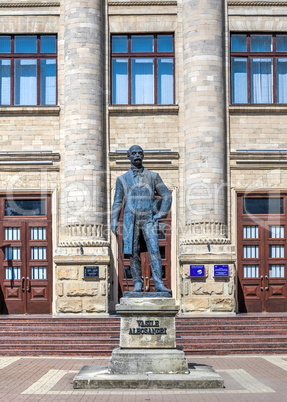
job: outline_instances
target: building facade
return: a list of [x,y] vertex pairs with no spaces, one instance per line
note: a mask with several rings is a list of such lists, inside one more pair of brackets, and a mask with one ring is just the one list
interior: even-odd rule
[[[159,239],[163,265],[163,278],[185,313],[287,312],[286,238],[287,190],[287,2],[283,0],[78,0],[44,1],[20,0],[12,2],[0,0],[0,116],[1,138],[0,163],[0,306],[1,314],[17,314],[112,313],[123,292],[132,286],[128,260],[109,228],[110,212],[117,177],[130,167],[125,153],[132,144],[139,144],[145,151],[145,166],[159,173],[171,191],[173,199],[170,215],[160,224]],[[142,266],[145,290],[153,290],[147,254],[142,253]]]

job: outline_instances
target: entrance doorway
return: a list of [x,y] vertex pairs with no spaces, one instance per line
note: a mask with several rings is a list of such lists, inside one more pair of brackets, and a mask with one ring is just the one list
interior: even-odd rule
[[14,197],[10,199],[6,197],[0,197],[0,310],[1,314],[46,314],[51,313],[52,287],[52,244],[51,221],[51,196],[41,197],[34,197]]
[[[159,245],[162,263],[162,277],[164,285],[169,289],[171,288],[171,214],[170,212],[167,218],[159,220],[159,229],[158,233]],[[121,216],[119,227],[118,256],[118,267],[119,289],[119,297],[121,297],[124,291],[132,291],[133,287],[132,275],[131,274],[129,257],[123,254],[122,230],[123,226]],[[148,252],[146,251],[141,253],[141,263],[143,283],[143,292],[155,292],[154,285],[151,273],[151,268],[149,262]]]
[[259,195],[249,196],[239,195],[238,200],[238,290],[239,312],[287,312],[287,284],[286,263],[287,253],[286,244],[287,222],[286,218],[287,206],[287,195],[271,196]]

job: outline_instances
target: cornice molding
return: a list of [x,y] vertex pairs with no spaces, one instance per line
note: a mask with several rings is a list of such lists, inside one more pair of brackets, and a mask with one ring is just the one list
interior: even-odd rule
[[60,153],[56,152],[42,151],[37,152],[37,151],[32,152],[26,151],[21,152],[13,151],[0,151],[0,163],[5,162],[39,162],[44,161],[55,162],[59,162],[61,158]]
[[229,1],[228,4],[229,7],[283,7],[287,6],[287,1],[280,1],[276,0],[274,1],[270,0],[264,1],[254,1],[250,0],[252,1]]
[[138,113],[153,114],[175,114],[177,115],[179,110],[179,106],[177,105],[109,105],[108,108],[109,114],[133,114]]
[[179,256],[179,260],[181,264],[222,264],[223,262],[226,264],[234,264],[236,260],[236,255],[233,251],[228,253],[208,254],[203,255],[187,254],[183,254]]
[[[178,160],[179,158],[179,153],[175,151],[166,150],[162,150],[158,149],[160,150],[144,150],[145,155],[145,159],[147,159],[151,161],[164,160],[162,161],[171,160]],[[130,165],[130,161],[127,158],[127,150],[119,150],[121,151],[109,152],[109,159],[112,161],[123,161]],[[144,163],[146,162],[145,160]]]
[[32,2],[28,3],[0,3],[0,8],[25,8],[30,7],[28,8],[35,7],[60,7],[60,2],[54,2],[48,3],[50,2],[40,3],[35,3]]
[[175,0],[166,1],[162,0],[164,1],[112,1],[108,2],[108,5],[111,6],[177,6],[177,1]]
[[109,246],[109,242],[102,240],[71,240],[69,241],[63,241],[58,244],[58,247],[79,247],[83,246],[88,247],[98,247]]
[[7,106],[1,105],[0,108],[0,115],[18,115],[18,114],[27,116],[28,115],[41,115],[58,116],[60,113],[60,106]]
[[260,150],[247,150],[245,151],[241,150],[243,151],[230,152],[230,158],[233,160],[251,160],[249,161],[256,160],[261,160],[263,161],[261,162],[274,160],[275,162],[282,161],[287,161],[287,151],[285,150],[272,150],[268,151]]
[[99,255],[101,256],[93,255],[95,256],[87,255],[59,255],[55,254],[53,260],[56,265],[60,266],[61,265],[94,265],[94,264],[99,265],[106,265],[110,263],[110,259],[109,255]]
[[210,244],[208,245],[217,244],[231,244],[231,243],[230,239],[224,238],[216,238],[206,237],[202,238],[198,237],[200,238],[186,239],[181,241],[180,244],[182,246],[187,245],[191,245]]

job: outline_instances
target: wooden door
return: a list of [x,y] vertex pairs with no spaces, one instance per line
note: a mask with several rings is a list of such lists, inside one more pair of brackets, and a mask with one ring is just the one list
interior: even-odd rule
[[[39,198],[25,198],[21,197],[14,203],[10,202],[11,210],[7,214],[7,199],[0,198],[0,206],[2,213],[0,225],[0,262],[1,266],[0,275],[0,283],[1,287],[0,298],[0,310],[2,314],[44,314],[51,313],[52,285],[52,259],[50,197],[43,200],[44,210],[37,215],[37,210],[30,210],[22,207],[39,205]],[[30,213],[34,216],[24,215]]]
[[286,233],[287,229],[286,225],[287,197],[284,195],[270,197],[260,195],[249,197],[240,196],[238,199],[238,258],[239,312],[287,312],[287,285],[286,262],[287,255],[286,242]]
[[[162,264],[162,276],[163,282],[169,290],[171,287],[171,214],[169,214],[167,218],[159,220],[159,227],[158,238]],[[124,291],[132,291],[133,287],[132,275],[131,274],[129,258],[123,254],[122,229],[122,219],[121,217],[119,226],[118,251],[118,267],[119,289],[119,297],[121,297]],[[143,292],[151,292],[155,291],[149,261],[148,252],[141,252],[141,263],[143,283]]]

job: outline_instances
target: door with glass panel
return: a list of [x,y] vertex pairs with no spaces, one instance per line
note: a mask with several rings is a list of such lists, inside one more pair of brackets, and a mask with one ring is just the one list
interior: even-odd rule
[[238,197],[238,280],[239,312],[287,312],[287,286],[286,263],[287,250],[286,249],[286,217],[287,197],[282,195],[278,196],[262,196],[244,197],[243,195]]
[[0,302],[1,314],[46,314],[51,312],[51,282],[52,278],[51,265],[51,229],[50,196],[44,199],[36,198],[25,199],[21,198],[12,200],[1,198],[1,230],[0,239],[1,243],[0,256],[1,269],[0,276],[1,283]]

